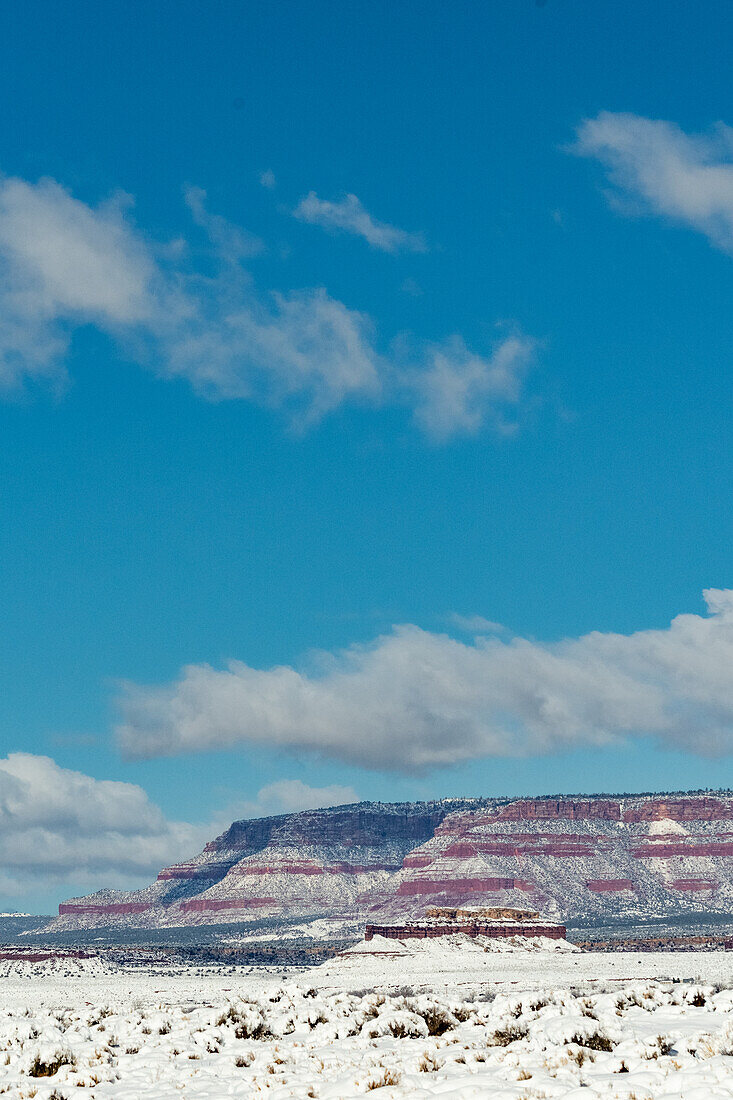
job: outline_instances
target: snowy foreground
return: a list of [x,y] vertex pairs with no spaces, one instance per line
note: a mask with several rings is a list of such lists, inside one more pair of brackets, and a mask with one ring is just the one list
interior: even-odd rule
[[733,1097],[733,954],[583,954],[560,942],[541,949],[456,936],[436,942],[373,940],[314,970],[129,970],[96,960],[1,963],[0,975],[0,1093],[16,1098],[96,1097],[215,1100],[225,1097],[314,1097],[337,1100],[360,1096],[510,1100],[611,1097],[704,1100]]

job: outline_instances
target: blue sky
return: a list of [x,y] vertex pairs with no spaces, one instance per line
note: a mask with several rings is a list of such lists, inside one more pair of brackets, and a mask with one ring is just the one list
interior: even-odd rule
[[730,785],[733,738],[731,567],[733,190],[728,5],[543,3],[189,3],[31,3],[3,12],[0,30],[0,681],[0,907],[46,908],[77,890],[137,883],[238,816],[360,797],[386,800],[464,794],[654,789]]

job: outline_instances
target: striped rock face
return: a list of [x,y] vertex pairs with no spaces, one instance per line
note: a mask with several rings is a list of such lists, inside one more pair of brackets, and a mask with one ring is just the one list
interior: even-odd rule
[[733,911],[733,798],[726,794],[550,799],[481,799],[399,804],[370,803],[237,822],[188,861],[162,870],[153,884],[137,891],[105,891],[61,904],[55,930],[113,925],[136,927],[159,927],[296,917],[347,917],[373,921],[420,917],[430,905],[495,905],[534,909],[555,920],[633,920],[686,914]]

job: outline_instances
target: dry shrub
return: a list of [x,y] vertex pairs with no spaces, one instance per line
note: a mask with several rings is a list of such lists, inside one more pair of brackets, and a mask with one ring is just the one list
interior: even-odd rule
[[430,1036],[440,1036],[455,1027],[455,1017],[437,1005],[433,1005],[418,1011],[428,1027],[428,1032]]
[[571,1042],[588,1049],[605,1052],[612,1052],[614,1048],[613,1044],[607,1035],[600,1031],[597,1031],[590,1035],[586,1036],[578,1034],[574,1035],[570,1041]]
[[510,1025],[500,1029],[498,1029],[494,1032],[492,1041],[493,1045],[505,1047],[511,1043],[527,1037],[528,1029],[525,1025]]
[[366,1091],[372,1091],[384,1087],[392,1085],[398,1085],[401,1079],[399,1073],[386,1068],[380,1077],[368,1082],[366,1086]]
[[396,1038],[409,1038],[414,1033],[400,1020],[392,1020],[388,1022],[388,1028],[392,1036]]
[[230,1005],[227,1011],[219,1017],[216,1022],[218,1027],[230,1023],[235,1025],[235,1037],[239,1039],[263,1040],[272,1037],[272,1033],[262,1017],[254,1021],[248,1018],[234,1005]]
[[28,1076],[35,1078],[51,1077],[55,1075],[61,1067],[66,1065],[73,1066],[77,1063],[74,1056],[68,1053],[58,1051],[52,1060],[48,1062],[41,1060],[40,1056],[36,1055],[28,1071]]

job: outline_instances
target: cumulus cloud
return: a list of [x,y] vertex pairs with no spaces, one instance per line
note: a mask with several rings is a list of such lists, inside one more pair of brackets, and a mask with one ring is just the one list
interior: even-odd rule
[[[504,340],[488,358],[472,353],[458,336],[439,346],[419,345],[408,364],[377,351],[375,326],[369,316],[342,303],[320,286],[282,292],[261,290],[244,264],[263,248],[261,241],[207,209],[204,191],[188,186],[183,194],[195,226],[206,235],[205,247],[194,249],[183,238],[164,245],[151,240],[134,224],[130,196],[119,195],[95,207],[81,202],[52,179],[33,184],[17,179],[0,178],[0,387],[11,388],[36,375],[64,380],[69,347],[77,329],[90,323],[124,346],[126,353],[163,376],[185,378],[200,395],[211,400],[244,399],[285,410],[294,424],[305,427],[347,402],[398,403],[413,409],[417,423],[437,441],[490,425],[500,432],[510,430],[520,406],[532,342],[522,336]],[[389,229],[373,222],[375,232]]]
[[140,787],[130,783],[95,779],[82,773],[60,767],[49,757],[15,752],[0,761],[0,860],[2,889],[17,894],[51,883],[96,881],[106,876],[116,884],[121,880],[130,885],[146,880],[163,866],[196,852],[208,831],[185,823],[168,821]]
[[705,594],[709,615],[680,614],[666,629],[645,630],[629,635],[597,632],[548,644],[521,638],[476,637],[471,644],[405,625],[367,645],[354,646],[344,652],[323,656],[318,668],[305,671],[283,666],[261,671],[234,660],[223,670],[204,665],[188,666],[176,682],[158,687],[127,685],[121,702],[124,718],[117,735],[126,754],[156,756],[257,744],[316,753],[371,768],[416,771],[489,756],[520,756],[615,743],[630,736],[653,735],[661,744],[707,755],[733,751],[733,590],[707,590]]
[[376,220],[364,207],[356,195],[348,194],[339,201],[322,200],[312,190],[301,201],[293,213],[297,219],[330,230],[341,231],[362,237],[372,248],[391,253],[402,251],[426,252],[425,242],[420,234],[410,233],[389,224]]
[[640,202],[649,212],[668,217],[703,233],[715,246],[733,252],[733,130],[721,123],[709,134],[687,134],[676,124],[625,113],[601,112],[597,117],[583,121],[578,128],[573,152],[601,161],[622,197]]

